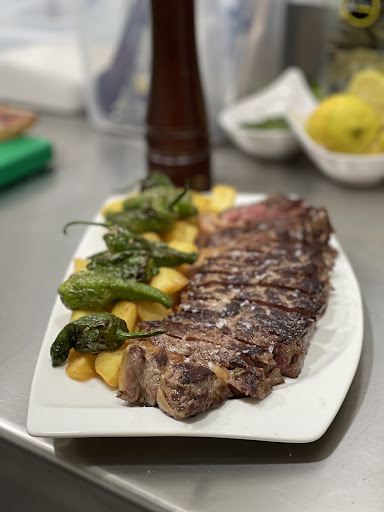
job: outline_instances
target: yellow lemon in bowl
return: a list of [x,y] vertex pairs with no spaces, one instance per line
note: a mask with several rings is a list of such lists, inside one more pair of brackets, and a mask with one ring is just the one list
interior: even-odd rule
[[381,124],[384,125],[384,73],[372,68],[367,68],[355,73],[348,84],[347,92],[354,94],[367,103],[376,111],[379,117]]
[[349,93],[337,93],[329,96],[321,102],[311,115],[307,124],[307,131],[314,140],[328,149],[336,152],[353,153],[366,153],[376,136],[380,125],[379,116],[371,106],[356,95]]

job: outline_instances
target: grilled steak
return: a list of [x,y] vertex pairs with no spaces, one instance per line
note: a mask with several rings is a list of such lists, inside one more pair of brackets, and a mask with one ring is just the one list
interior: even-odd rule
[[205,366],[192,365],[173,353],[150,342],[142,342],[138,344],[130,345],[124,353],[121,367],[119,387],[119,397],[127,401],[132,405],[146,405],[153,406],[157,404],[163,412],[177,419],[181,419],[201,413],[208,409],[219,405],[229,397],[231,393],[227,385],[215,375],[215,373]]
[[263,399],[272,391],[274,385],[282,383],[285,377],[296,378],[301,371],[310,340],[318,319],[324,313],[330,288],[329,276],[336,253],[327,243],[332,229],[325,210],[311,207],[302,200],[292,200],[280,195],[274,195],[259,203],[230,210],[220,216],[202,215],[199,242],[201,249],[199,260],[191,267],[190,282],[181,295],[179,304],[174,313],[160,322],[147,322],[142,324],[142,329],[165,328],[167,333],[152,337],[151,341],[139,342],[127,349],[122,364],[119,395],[133,405],[157,405],[169,415],[177,419],[183,419],[219,405],[228,398],[248,396]]

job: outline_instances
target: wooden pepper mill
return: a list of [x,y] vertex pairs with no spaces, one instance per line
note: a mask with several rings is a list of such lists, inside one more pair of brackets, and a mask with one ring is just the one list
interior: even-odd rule
[[158,170],[168,175],[176,185],[182,186],[188,183],[195,190],[207,190],[210,186],[210,149],[205,106],[199,71],[195,39],[194,0],[151,0],[152,18],[152,58],[151,81],[146,123],[147,158],[148,172]]

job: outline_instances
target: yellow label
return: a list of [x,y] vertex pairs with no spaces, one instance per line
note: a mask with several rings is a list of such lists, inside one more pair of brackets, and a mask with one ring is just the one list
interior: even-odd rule
[[381,11],[381,0],[341,0],[340,15],[346,22],[355,27],[360,28],[366,28],[374,24],[377,20]]

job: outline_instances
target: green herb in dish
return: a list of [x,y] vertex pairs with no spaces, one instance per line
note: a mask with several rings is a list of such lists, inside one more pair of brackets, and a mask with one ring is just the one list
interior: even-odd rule
[[289,126],[288,122],[283,118],[273,118],[258,122],[244,122],[240,123],[241,128],[250,129],[274,130],[281,129],[288,130]]

